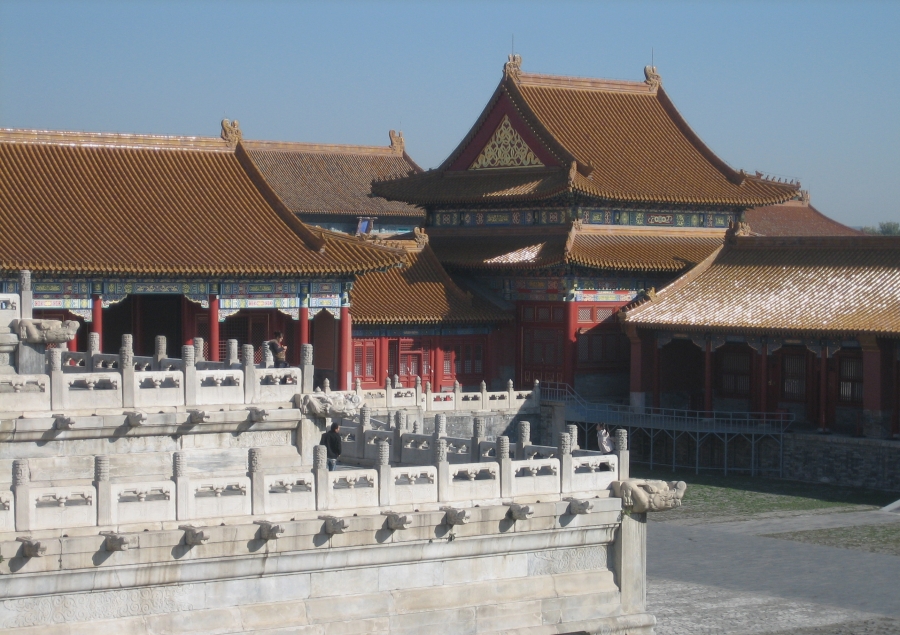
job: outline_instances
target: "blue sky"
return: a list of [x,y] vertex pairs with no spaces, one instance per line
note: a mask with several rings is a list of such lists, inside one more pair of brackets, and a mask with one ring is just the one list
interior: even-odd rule
[[389,128],[403,129],[411,156],[426,168],[438,165],[467,131],[498,83],[513,37],[525,71],[638,80],[653,54],[668,94],[697,133],[731,166],[802,179],[818,209],[852,226],[900,219],[900,38],[900,3],[852,2],[550,2],[145,2],[5,2],[0,3],[0,127],[11,127],[217,136],[222,117],[238,118],[247,138],[387,145]]

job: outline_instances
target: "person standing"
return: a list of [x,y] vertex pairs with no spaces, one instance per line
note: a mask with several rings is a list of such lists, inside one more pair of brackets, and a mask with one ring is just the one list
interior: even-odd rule
[[274,331],[274,339],[269,341],[268,344],[274,358],[275,368],[287,368],[288,364],[286,360],[287,347],[284,343],[283,333],[280,331]]
[[340,424],[337,422],[331,424],[330,430],[323,433],[320,441],[320,445],[325,445],[327,452],[327,470],[334,471],[336,467],[337,461],[342,452],[342,442],[340,434]]

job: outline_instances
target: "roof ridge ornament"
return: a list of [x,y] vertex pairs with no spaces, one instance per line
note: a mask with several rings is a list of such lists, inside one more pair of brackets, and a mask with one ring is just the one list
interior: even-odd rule
[[235,147],[242,139],[242,132],[240,128],[238,120],[230,121],[227,119],[223,119],[221,123],[221,138],[227,142],[229,146]]
[[661,86],[662,82],[661,75],[657,71],[657,67],[649,65],[644,67],[645,81],[649,86],[651,90],[655,91]]
[[749,236],[753,235],[749,223],[741,221],[736,222],[734,221],[730,221],[728,229],[725,234],[727,243],[734,244],[736,236]]
[[522,59],[520,54],[510,54],[507,61],[504,66],[504,76],[512,79],[517,82],[520,79]]
[[389,131],[390,142],[390,146],[392,150],[398,154],[403,154],[405,151],[405,142],[402,131],[398,132],[394,130]]
[[417,248],[422,249],[429,243],[429,236],[425,233],[424,229],[420,229],[419,227],[414,227],[414,239],[416,243]]

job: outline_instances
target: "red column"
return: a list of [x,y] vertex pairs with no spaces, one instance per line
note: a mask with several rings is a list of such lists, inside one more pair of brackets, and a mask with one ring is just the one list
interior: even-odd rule
[[631,343],[630,352],[630,402],[632,406],[643,408],[644,404],[642,375],[642,346],[640,337],[635,328],[627,328],[627,334]]
[[564,381],[574,387],[575,368],[577,357],[577,303],[573,302],[565,302],[565,320],[566,328],[564,344]]
[[713,409],[713,354],[711,341],[706,341],[704,373],[705,371],[704,384],[704,410],[711,413]]
[[133,340],[133,349],[135,355],[143,355],[143,329],[142,324],[143,320],[142,313],[142,295],[132,295],[132,318]]
[[103,348],[103,333],[102,310],[102,296],[98,294],[92,295],[92,321],[91,332],[99,334],[100,346],[101,353]]
[[653,400],[653,408],[660,408],[660,350],[658,342],[655,337],[653,340],[653,374],[652,378]]
[[900,380],[900,371],[897,370],[900,365],[894,356],[896,354],[892,352],[892,361],[891,365],[892,371],[892,382],[891,382],[893,397],[892,432],[893,439],[900,438]]
[[342,306],[340,311],[338,375],[339,390],[350,390],[352,385],[353,355],[352,330],[351,325],[350,306]]
[[819,365],[820,371],[819,406],[819,431],[823,432],[827,430],[826,418],[827,396],[827,346],[822,346]]
[[220,339],[219,330],[219,299],[217,295],[209,295],[209,360],[215,362],[220,361],[219,344]]
[[299,310],[298,337],[298,343],[301,345],[310,343],[309,312],[308,307],[301,307]]
[[768,357],[767,344],[763,343],[760,358],[760,399],[759,412],[767,412],[768,404],[768,379],[767,375]]
[[863,386],[863,406],[864,416],[868,417],[876,423],[880,423],[882,414],[882,375],[881,352],[876,340],[872,338],[867,342],[862,342]]

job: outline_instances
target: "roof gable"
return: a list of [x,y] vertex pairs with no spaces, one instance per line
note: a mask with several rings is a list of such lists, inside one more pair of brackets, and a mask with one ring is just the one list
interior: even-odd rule
[[[614,201],[685,205],[705,205],[745,207],[778,203],[794,197],[800,184],[776,182],[734,170],[712,152],[690,128],[667,97],[656,69],[645,68],[646,82],[597,80],[521,73],[519,56],[511,56],[501,81],[485,109],[458,147],[437,170],[416,176],[374,183],[372,191],[386,198],[420,204],[442,204],[508,201],[553,197],[563,191]],[[487,147],[506,115],[511,126],[544,165],[543,185],[525,191],[511,186],[505,175],[484,170],[476,183],[443,178],[455,171],[469,170]],[[569,173],[561,179],[548,168],[564,169]]]

